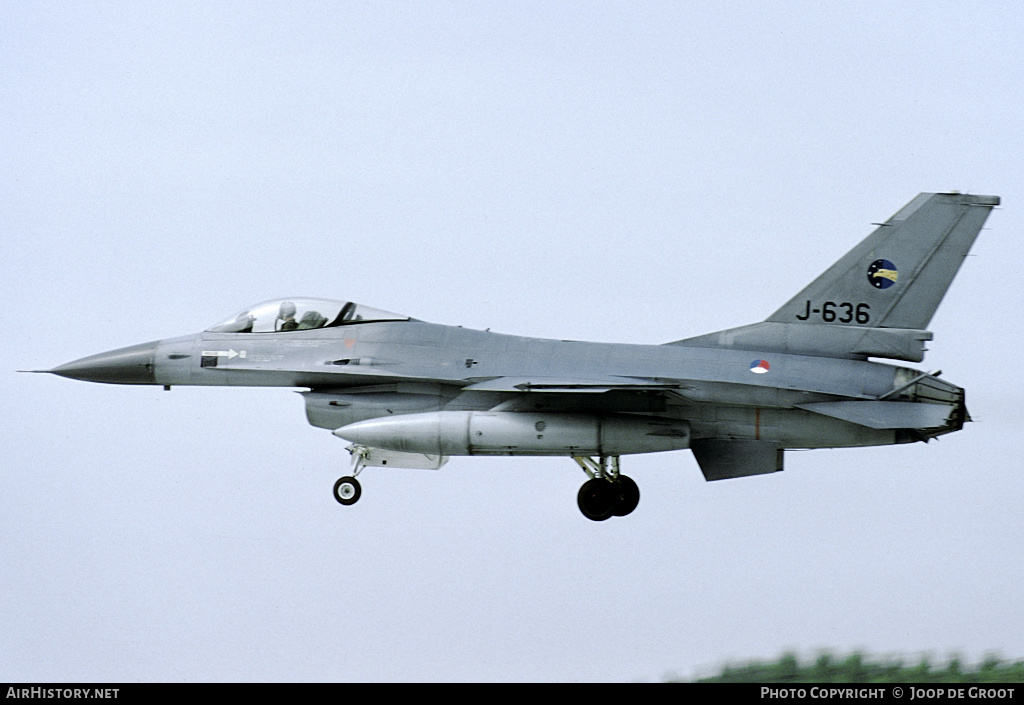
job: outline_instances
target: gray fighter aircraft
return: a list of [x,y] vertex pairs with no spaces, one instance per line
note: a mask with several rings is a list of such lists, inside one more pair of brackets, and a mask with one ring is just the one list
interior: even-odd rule
[[875,357],[920,363],[932,334],[926,328],[998,197],[927,192],[914,199],[763,322],[660,345],[609,344],[527,338],[435,324],[354,303],[312,298],[279,299],[256,305],[200,333],[123,348],[73,361],[46,372],[74,379],[119,384],[279,386],[303,388],[308,422],[350,442],[355,471],[335,482],[334,496],[343,505],[355,504],[362,492],[356,477],[365,466],[439,469],[451,455],[567,456],[589,476],[578,493],[578,507],[587,518],[598,521],[631,513],[640,499],[636,483],[620,471],[620,455],[690,449],[707,481],[781,471],[784,450],[881,445],[922,441],[961,429],[969,418],[962,389],[930,372],[870,360]]

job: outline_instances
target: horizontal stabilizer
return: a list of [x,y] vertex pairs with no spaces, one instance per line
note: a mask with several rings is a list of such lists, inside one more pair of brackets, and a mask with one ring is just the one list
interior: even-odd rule
[[705,439],[691,441],[690,447],[707,481],[735,478],[776,472],[783,470],[783,451],[775,441],[764,440]]
[[801,404],[797,408],[875,429],[927,429],[946,427],[950,422],[951,416],[957,412],[957,405],[910,402],[881,401],[839,401]]

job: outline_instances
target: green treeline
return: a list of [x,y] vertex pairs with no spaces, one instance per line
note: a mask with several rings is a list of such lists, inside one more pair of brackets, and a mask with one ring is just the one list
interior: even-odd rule
[[856,652],[842,659],[827,653],[821,654],[814,660],[801,663],[793,653],[787,653],[774,662],[752,662],[739,665],[725,665],[719,674],[699,679],[695,682],[786,683],[804,682],[809,683],[1024,683],[1024,661],[1008,662],[990,656],[972,668],[955,657],[942,664],[933,664],[926,656],[909,664],[900,659],[874,659]]

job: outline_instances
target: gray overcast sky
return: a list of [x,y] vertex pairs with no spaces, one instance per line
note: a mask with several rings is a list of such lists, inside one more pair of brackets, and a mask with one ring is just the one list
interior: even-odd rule
[[[1017,2],[919,2],[496,3],[192,3],[0,3],[0,297],[3,483],[0,492],[0,680],[652,680],[707,671],[724,661],[834,651],[1024,657],[1023,456],[1017,419],[1024,386],[1014,368],[1021,341],[1024,11]],[[706,484],[688,451],[625,458],[643,496],[633,516],[596,525],[580,516],[574,497],[585,476],[567,459],[454,458],[442,471],[368,469],[359,505],[342,509],[331,497],[331,484],[349,465],[343,442],[306,424],[301,399],[289,390],[117,387],[21,373],[126,345],[198,331],[259,300],[300,295],[348,299],[432,321],[531,336],[655,344],[761,320],[919,192],[954,189],[1003,196],[935,319],[926,367],[965,387],[975,424],[929,445],[788,453],[785,473]]]

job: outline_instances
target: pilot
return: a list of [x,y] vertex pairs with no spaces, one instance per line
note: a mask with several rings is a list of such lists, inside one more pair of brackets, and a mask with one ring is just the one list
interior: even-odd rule
[[251,333],[253,329],[253,325],[256,317],[247,312],[245,312],[237,316],[236,319],[237,332]]
[[310,310],[305,312],[298,324],[298,330],[304,330],[318,328],[323,326],[328,320],[316,310]]
[[297,310],[294,303],[286,301],[280,305],[279,314],[277,318],[280,323],[276,330],[285,331],[289,331],[297,329],[298,325],[295,316]]

